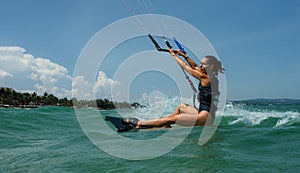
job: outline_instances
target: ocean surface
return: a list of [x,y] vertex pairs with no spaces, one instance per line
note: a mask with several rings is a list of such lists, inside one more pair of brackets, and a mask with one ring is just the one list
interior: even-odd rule
[[[0,172],[127,172],[292,172],[300,172],[300,104],[292,102],[275,102],[254,101],[249,103],[241,102],[228,102],[219,127],[209,141],[203,145],[198,144],[199,136],[203,127],[194,127],[187,137],[176,147],[170,151],[160,156],[148,159],[129,160],[111,155],[99,148],[84,131],[73,108],[63,107],[43,107],[32,109],[0,108]],[[124,138],[130,138],[137,141],[153,138],[166,133],[169,129],[156,129],[152,130],[136,131],[120,134]],[[116,115],[123,111],[130,115],[130,110],[101,110],[93,121],[97,124],[97,119],[101,125],[99,116]],[[100,141],[112,146],[115,151],[125,152],[124,148],[119,148],[113,140],[104,138]],[[100,134],[108,129],[112,131],[116,130],[109,124],[94,128],[94,134]],[[154,151],[162,146],[150,146],[145,153]],[[84,109],[86,115],[92,114],[96,110]],[[180,135],[180,128],[174,127]],[[170,106],[170,110],[175,108]],[[142,156],[144,154],[136,153]]]

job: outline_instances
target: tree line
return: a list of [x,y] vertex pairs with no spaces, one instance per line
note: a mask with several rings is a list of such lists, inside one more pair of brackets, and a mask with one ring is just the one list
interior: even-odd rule
[[60,99],[52,94],[48,94],[46,91],[42,96],[36,94],[36,92],[30,93],[26,92],[24,93],[18,92],[13,89],[9,88],[1,87],[0,90],[0,103],[2,106],[7,105],[5,106],[18,107],[35,107],[47,105],[48,106],[73,106],[72,104],[72,100],[68,100],[66,97],[61,99]]
[[133,108],[146,107],[140,104],[136,102],[132,103],[124,102],[114,102],[107,99],[103,99],[89,100],[78,100],[73,98],[73,103],[74,107],[80,108],[87,107],[92,107],[100,109],[120,109]]
[[13,89],[4,87],[0,87],[0,107],[28,107],[33,108],[41,106],[64,106],[81,108],[84,107],[92,107],[100,109],[117,109],[132,108],[143,107],[143,106],[136,102],[132,103],[132,104],[125,102],[113,102],[107,99],[85,100],[78,100],[75,98],[70,99],[64,98],[60,99],[52,94],[48,94],[47,92],[44,92],[42,96],[38,96],[36,92],[30,93],[26,92],[24,93],[18,92]]

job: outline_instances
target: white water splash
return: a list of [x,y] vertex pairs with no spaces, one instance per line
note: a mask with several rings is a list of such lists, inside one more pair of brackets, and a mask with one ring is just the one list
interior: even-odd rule
[[290,112],[285,112],[282,116],[281,118],[283,118],[279,120],[275,126],[276,127],[278,127],[284,125],[288,125],[295,122],[300,122],[300,113],[296,112],[292,112],[288,111]]
[[224,117],[235,117],[236,119],[231,122],[229,122],[229,125],[240,124],[244,124],[250,126],[260,125],[263,121],[273,118],[278,119],[276,123],[273,127],[278,127],[295,123],[300,122],[300,113],[298,112],[289,111],[285,112],[281,111],[261,109],[248,110],[246,106],[244,105],[232,105],[232,103],[228,103],[225,110]]
[[134,111],[135,116],[141,119],[147,120],[157,118],[159,118],[172,114],[176,109],[179,104],[182,103],[192,104],[192,99],[188,98],[189,99],[185,99],[178,97],[167,98],[169,97],[159,92],[156,92],[149,95],[148,94],[144,94],[142,98],[139,102],[140,103],[146,107],[139,108]]

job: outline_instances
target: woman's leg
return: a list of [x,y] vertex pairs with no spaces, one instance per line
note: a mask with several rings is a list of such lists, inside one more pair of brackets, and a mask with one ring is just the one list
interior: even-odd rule
[[[143,128],[162,127],[168,127],[172,124],[178,123],[177,122],[178,119],[179,121],[179,125],[184,124],[185,124],[189,121],[188,125],[189,124],[190,124],[194,125],[197,120],[197,116],[198,112],[196,108],[195,110],[195,107],[185,104],[181,103],[176,109],[174,113],[166,117],[155,119],[151,120],[139,121],[136,127],[137,128]],[[180,117],[185,117],[186,115],[186,118],[182,118]]]
[[[207,111],[204,110],[200,112],[195,114],[187,113],[179,114],[177,119],[176,124],[183,126],[201,126],[207,124],[211,124],[210,118],[210,113]],[[206,121],[210,120],[209,121],[209,122]]]

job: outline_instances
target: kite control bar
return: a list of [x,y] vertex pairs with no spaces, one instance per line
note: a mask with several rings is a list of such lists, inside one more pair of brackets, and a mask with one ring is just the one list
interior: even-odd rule
[[[167,49],[162,49],[150,34],[148,34],[148,36],[152,42],[155,46],[157,50],[158,51],[169,52],[169,50]],[[169,45],[171,44],[167,44]],[[168,46],[168,47],[169,47],[170,46]]]
[[[148,34],[148,36],[152,42],[155,46],[157,50],[157,51],[168,52],[170,51],[167,49],[162,49],[152,36],[151,34]],[[177,41],[175,37],[173,37],[173,39],[176,44],[178,48],[182,53],[186,54],[186,52],[179,42]],[[164,40],[166,44],[169,49],[172,49],[172,47],[168,40],[167,41],[166,37],[162,37]],[[174,50],[175,52],[176,54],[176,50]]]
[[177,46],[181,51],[182,53],[186,54],[186,52],[179,42],[177,41],[175,37],[173,37],[173,39]]

